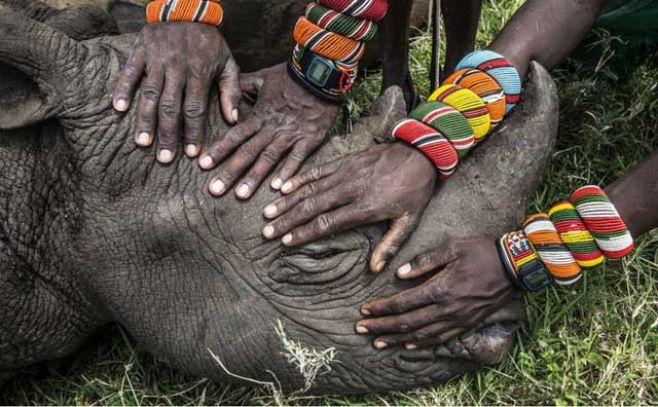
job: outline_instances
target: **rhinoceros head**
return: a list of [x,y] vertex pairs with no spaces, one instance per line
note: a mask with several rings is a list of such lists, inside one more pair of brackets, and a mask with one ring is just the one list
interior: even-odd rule
[[[69,353],[92,330],[110,321],[118,322],[154,355],[185,371],[225,381],[239,381],[232,374],[270,382],[273,374],[284,389],[293,390],[305,386],[297,366],[286,358],[284,346],[274,327],[281,323],[288,338],[311,350],[335,349],[331,371],[316,377],[312,392],[355,393],[403,389],[434,384],[487,363],[499,362],[513,344],[514,333],[523,312],[518,301],[491,317],[488,325],[449,343],[425,350],[373,349],[368,338],[354,334],[354,324],[360,318],[359,307],[366,301],[410,286],[396,280],[392,270],[406,260],[449,239],[482,234],[493,237],[516,226],[547,161],[556,134],[557,106],[555,89],[549,76],[538,64],[533,65],[520,106],[492,137],[465,160],[457,174],[442,185],[428,208],[421,225],[389,268],[377,276],[368,271],[368,256],[385,225],[355,229],[300,248],[290,248],[262,239],[262,208],[277,196],[265,186],[249,201],[240,203],[232,195],[215,200],[205,192],[210,175],[201,171],[195,162],[182,157],[169,167],[156,164],[152,152],[136,148],[130,137],[136,111],[117,113],[111,109],[111,91],[135,37],[117,36],[78,42],[56,30],[13,13],[0,14],[0,60],[31,78],[33,90],[11,100],[0,99],[0,129],[10,129],[50,120],[32,145],[32,155],[25,159],[13,158],[9,179],[21,179],[29,194],[13,186],[14,202],[28,203],[2,215],[7,234],[17,236],[29,229],[39,229],[40,243],[33,248],[38,272],[67,282],[48,288],[67,305],[56,317],[76,323],[44,324],[42,330],[68,330],[65,335],[42,335],[52,341],[66,341],[23,352],[23,358],[8,359],[9,368]],[[351,135],[334,137],[311,161],[324,161],[369,147],[374,136],[383,136],[404,113],[401,91],[391,87],[378,101],[370,118],[365,118]],[[216,95],[212,95],[212,109],[206,133],[211,140],[228,129],[221,117]],[[16,144],[3,141],[0,151],[3,157],[23,157]],[[15,218],[28,219],[14,228]],[[8,330],[19,336],[20,326]],[[211,353],[224,363],[221,368]]]

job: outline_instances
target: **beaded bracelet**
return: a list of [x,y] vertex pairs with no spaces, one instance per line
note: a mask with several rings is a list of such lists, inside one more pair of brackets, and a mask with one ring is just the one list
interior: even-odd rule
[[306,18],[311,22],[324,29],[354,40],[365,42],[369,42],[375,39],[378,29],[377,24],[372,21],[357,18],[344,14],[335,11],[315,3],[309,3],[306,9]]
[[[459,63],[460,69],[445,80],[442,85],[431,94],[427,102],[420,105],[410,115],[411,119],[429,126],[435,130],[451,143],[459,158],[463,158],[475,144],[482,142],[490,132],[500,124],[508,111],[520,100],[521,84],[520,76],[512,64],[498,53],[486,50],[474,52],[468,55]],[[423,133],[413,133],[417,127],[407,123],[395,127],[392,137],[409,143],[415,146],[424,145]],[[439,170],[439,178],[445,178],[454,172],[457,161],[450,161],[450,166],[445,162],[446,156],[443,150],[439,151],[427,148],[420,149],[434,163],[441,162],[451,171]]]
[[218,26],[223,22],[223,8],[219,2],[210,0],[154,0],[149,3],[146,8],[146,17],[147,23],[170,22],[195,22]]
[[551,284],[553,280],[549,272],[540,259],[538,254],[522,230],[505,234],[497,241],[497,246],[500,257],[508,276],[516,287],[529,292],[536,291]]
[[423,123],[412,119],[406,119],[398,123],[393,130],[394,137],[398,139],[406,142],[421,150],[435,165],[439,172],[439,177],[443,179],[447,178],[455,172],[459,159],[457,152],[450,142],[442,133]]
[[[582,275],[582,268],[591,268],[603,263],[606,258],[617,259],[627,256],[634,248],[633,239],[626,225],[616,209],[603,190],[597,186],[586,186],[575,191],[571,197],[572,202],[563,201],[555,204],[547,214],[542,213],[531,216],[524,223],[524,234],[533,250],[557,284],[568,285],[578,281]],[[499,248],[499,254],[505,267],[518,268],[518,255],[509,250],[504,251]],[[503,242],[510,245],[508,233],[499,242],[499,247]],[[515,235],[517,240],[522,238]],[[519,281],[518,285],[525,286]]]

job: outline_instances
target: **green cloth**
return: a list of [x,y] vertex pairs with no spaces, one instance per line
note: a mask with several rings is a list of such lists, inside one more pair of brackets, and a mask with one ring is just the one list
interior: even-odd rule
[[658,0],[609,0],[608,4],[598,18],[595,25],[608,31],[614,35],[619,35],[634,42],[638,40],[644,43],[654,43],[658,42]]

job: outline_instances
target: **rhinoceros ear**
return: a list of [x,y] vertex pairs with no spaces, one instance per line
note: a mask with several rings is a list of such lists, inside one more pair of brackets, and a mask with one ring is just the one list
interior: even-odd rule
[[22,127],[55,117],[67,110],[66,102],[70,97],[65,91],[81,70],[83,50],[78,43],[65,35],[45,25],[17,13],[7,12],[0,12],[0,129],[13,129]]

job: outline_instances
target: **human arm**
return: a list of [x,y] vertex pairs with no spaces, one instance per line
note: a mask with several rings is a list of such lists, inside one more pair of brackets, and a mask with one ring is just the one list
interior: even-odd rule
[[[451,243],[421,255],[398,269],[397,276],[402,279],[412,279],[434,273],[428,280],[418,286],[384,299],[374,301],[363,306],[362,313],[367,318],[357,323],[356,331],[362,334],[368,333],[375,336],[373,343],[379,348],[400,344],[404,344],[411,348],[444,342],[462,333],[476,328],[489,315],[511,300],[515,289],[512,281],[506,274],[495,244],[492,240],[484,238],[474,238]],[[637,237],[658,226],[658,152],[637,166],[624,177],[605,188],[606,193],[626,224],[632,236]]]

